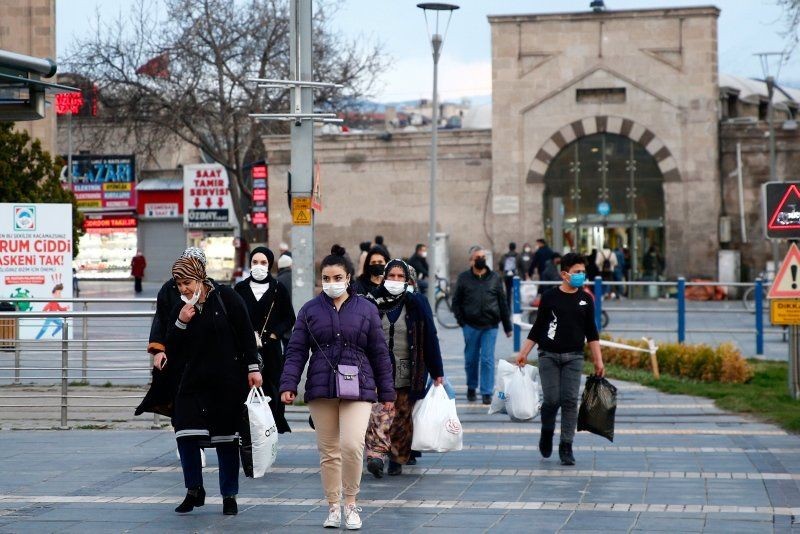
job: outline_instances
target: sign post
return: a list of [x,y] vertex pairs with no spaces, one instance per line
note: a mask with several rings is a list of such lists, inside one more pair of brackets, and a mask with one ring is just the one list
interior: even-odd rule
[[783,261],[769,292],[768,297],[770,301],[770,318],[773,325],[785,325],[789,327],[788,381],[789,393],[792,398],[796,400],[800,399],[800,250],[795,243],[792,243],[786,256]]

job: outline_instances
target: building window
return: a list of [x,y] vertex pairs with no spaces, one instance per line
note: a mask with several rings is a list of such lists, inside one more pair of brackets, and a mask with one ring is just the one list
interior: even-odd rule
[[576,100],[578,103],[601,104],[607,104],[624,103],[626,100],[626,90],[623,86],[619,88],[603,88],[577,89],[576,94]]
[[768,120],[768,102],[764,100],[759,101],[758,112],[758,120],[763,121]]
[[730,94],[727,98],[727,118],[733,118],[738,117],[738,95]]

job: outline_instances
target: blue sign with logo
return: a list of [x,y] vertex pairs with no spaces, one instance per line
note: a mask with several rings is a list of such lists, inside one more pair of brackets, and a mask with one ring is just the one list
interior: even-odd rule
[[605,201],[603,201],[597,204],[597,212],[602,216],[606,216],[610,214],[611,208],[609,203]]

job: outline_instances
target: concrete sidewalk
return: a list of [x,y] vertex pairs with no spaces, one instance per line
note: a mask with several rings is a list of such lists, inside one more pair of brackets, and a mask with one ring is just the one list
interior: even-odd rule
[[[401,476],[376,480],[366,473],[360,498],[366,532],[434,532],[449,529],[461,532],[606,532],[655,531],[690,532],[788,532],[800,529],[794,522],[800,511],[800,438],[776,428],[717,410],[707,399],[662,394],[637,385],[621,383],[615,443],[581,432],[575,440],[576,467],[560,467],[556,458],[542,460],[537,453],[538,423],[512,423],[503,415],[486,416],[485,407],[458,399],[459,411],[465,430],[463,452],[425,455]],[[0,466],[0,532],[94,532],[199,531],[318,532],[327,510],[320,490],[318,459],[313,433],[305,422],[305,413],[296,410],[289,415],[295,433],[281,436],[278,463],[262,480],[241,479],[240,516],[222,517],[215,472],[216,458],[211,452],[206,473],[207,505],[184,517],[171,511],[185,495],[172,433],[164,430],[66,431],[3,431]],[[447,358],[451,379],[463,385],[463,371],[455,358]]]

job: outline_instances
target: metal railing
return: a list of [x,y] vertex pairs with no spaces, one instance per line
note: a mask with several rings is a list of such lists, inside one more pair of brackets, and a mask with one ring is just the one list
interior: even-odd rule
[[[113,379],[116,384],[127,383],[142,386],[149,384],[151,367],[150,356],[146,351],[149,329],[154,314],[153,310],[131,311],[100,310],[96,311],[40,312],[0,312],[0,322],[14,321],[14,332],[19,332],[20,325],[38,319],[50,319],[55,327],[60,328],[60,337],[47,339],[20,339],[19,333],[13,338],[0,339],[0,343],[8,349],[13,346],[13,365],[9,363],[0,351],[0,383],[26,384],[35,388],[56,384],[60,390],[55,394],[31,393],[5,387],[0,393],[0,411],[14,410],[59,408],[60,428],[69,428],[71,400],[80,399],[82,403],[74,409],[103,409],[126,408],[134,409],[136,405],[124,404],[132,399],[140,400],[144,394],[126,395],[115,392],[107,395],[83,394],[74,390],[93,382],[97,385],[107,385]],[[156,301],[111,299],[61,299],[62,302],[79,303],[101,302],[119,304],[142,303],[151,304]],[[77,339],[72,339],[73,323],[80,323],[82,335]],[[41,399],[57,399],[58,405],[42,403]],[[153,417],[153,427],[160,427],[159,416]],[[21,299],[27,302],[35,302],[35,299]]]
[[[604,308],[604,300],[600,296],[605,295],[607,288],[649,286],[675,288],[674,306],[662,306],[654,307],[645,305],[643,300],[629,301],[638,303],[633,306],[620,306],[608,307],[609,311],[619,312],[671,314],[675,319],[675,328],[649,326],[645,327],[623,328],[615,327],[608,330],[621,332],[675,333],[679,343],[685,343],[687,334],[707,334],[711,333],[730,334],[753,334],[757,356],[764,355],[764,309],[765,283],[759,278],[754,283],[710,282],[688,282],[682,277],[674,281],[622,281],[604,282],[600,276],[586,283],[586,289],[591,290],[595,296],[595,321],[599,330],[603,331],[602,320]],[[754,311],[753,328],[688,328],[686,319],[688,313],[725,314],[750,314],[744,309],[694,308],[687,310],[686,288],[695,286],[700,287],[720,287],[729,288],[733,287],[754,288]],[[513,282],[513,295],[512,310],[515,315],[514,336],[514,350],[518,350],[521,345],[521,319],[523,311],[537,310],[536,306],[521,303],[522,287],[526,285],[557,285],[561,282],[522,281],[516,276]]]

